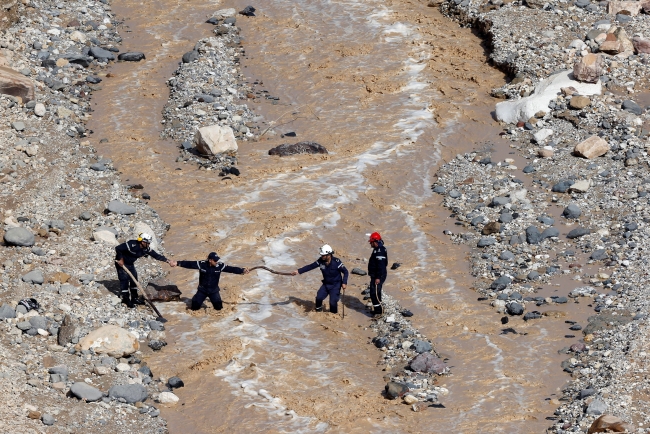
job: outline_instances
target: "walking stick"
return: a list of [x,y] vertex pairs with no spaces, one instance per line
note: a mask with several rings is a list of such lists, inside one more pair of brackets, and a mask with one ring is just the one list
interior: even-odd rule
[[158,316],[157,320],[161,322],[167,322],[167,321],[158,310],[153,303],[148,297],[145,291],[142,287],[138,281],[128,269],[117,261],[114,261],[119,265],[122,267],[122,268],[128,275],[136,285],[138,289],[142,292],[142,294],[146,301]]
[[345,305],[344,301],[345,293],[345,288],[342,288],[343,293],[342,302],[342,317],[343,321],[345,317]]
[[249,269],[249,272],[258,269],[262,269],[270,272],[274,274],[289,276],[290,276],[294,275],[292,273],[280,272],[276,271],[264,266],[257,266]]

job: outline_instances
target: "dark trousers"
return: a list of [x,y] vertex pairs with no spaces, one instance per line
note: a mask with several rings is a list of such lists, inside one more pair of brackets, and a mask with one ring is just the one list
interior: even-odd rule
[[220,289],[218,288],[211,290],[202,287],[198,287],[195,295],[193,296],[191,304],[191,310],[196,310],[200,309],[202,305],[206,298],[209,298],[215,310],[222,310],[223,306],[222,300],[220,296]]
[[338,307],[337,305],[340,298],[341,288],[341,284],[337,284],[331,285],[323,284],[319,289],[316,296],[316,311],[323,311],[323,300],[329,296],[330,300],[330,313],[338,313]]
[[[120,284],[120,289],[122,300],[129,301],[129,291],[130,293],[130,299],[135,301],[138,297],[137,292],[137,287],[135,283],[128,275],[123,269],[123,268],[116,263],[116,268],[118,277]],[[131,265],[125,264],[125,266],[131,273],[136,280],[138,277],[137,272],[135,267],[132,263]]]
[[370,289],[369,287],[370,296],[373,306],[373,314],[383,314],[383,308],[381,303],[382,297],[382,290],[383,284],[386,279],[386,276],[382,277],[379,277],[380,281],[378,284],[375,284],[376,277],[371,276],[370,281]]

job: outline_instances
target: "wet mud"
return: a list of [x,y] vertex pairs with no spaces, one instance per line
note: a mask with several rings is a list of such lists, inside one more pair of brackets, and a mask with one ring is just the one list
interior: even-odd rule
[[[421,2],[389,1],[378,5],[354,1],[320,2],[274,0],[260,6],[256,17],[237,17],[247,55],[240,60],[245,81],[258,82],[280,101],[257,100],[250,106],[268,121],[278,119],[275,136],[265,135],[258,142],[239,142],[240,176],[223,182],[216,174],[177,162],[178,144],[160,139],[162,112],[168,93],[166,84],[184,52],[191,50],[197,40],[210,35],[212,25],[202,24],[217,8],[247,6],[244,2],[217,3],[115,0],[112,11],[126,20],[121,31],[124,50],[145,51],[146,62],[114,64],[98,95],[91,123],[93,145],[114,161],[126,183],[143,183],[151,204],[171,226],[164,247],[178,259],[198,259],[215,249],[227,263],[239,266],[263,265],[287,272],[316,259],[318,245],[328,242],[349,268],[364,266],[369,253],[365,234],[378,230],[386,240],[390,261],[403,264],[390,274],[384,289],[415,314],[413,322],[447,358],[453,374],[438,380],[450,393],[441,399],[444,408],[430,407],[417,413],[401,402],[384,400],[384,355],[370,344],[369,316],[360,295],[367,279],[352,275],[344,302],[347,317],[311,311],[321,275],[316,272],[293,278],[258,271],[246,276],[223,275],[224,311],[187,312],[185,302],[162,303],[170,345],[147,360],[156,375],[183,377],[185,387],[177,391],[181,403],[163,411],[171,432],[406,432],[473,432],[542,432],[557,405],[553,398],[569,377],[561,371],[557,350],[574,342],[566,338],[566,319],[581,321],[588,315],[585,303],[552,307],[566,313],[527,323],[516,318],[507,325],[517,333],[505,331],[494,308],[478,300],[465,251],[441,234],[455,223],[430,190],[436,169],[443,161],[487,143],[500,150],[499,127],[490,116],[495,101],[488,94],[506,78],[487,64],[483,42]],[[325,156],[270,157],[267,149],[290,141],[317,141],[331,152]],[[196,273],[174,269],[169,276],[189,298],[196,287]],[[571,288],[560,281],[540,289],[540,294],[565,295]],[[279,136],[294,131],[296,138]],[[287,123],[285,112],[295,113]]]

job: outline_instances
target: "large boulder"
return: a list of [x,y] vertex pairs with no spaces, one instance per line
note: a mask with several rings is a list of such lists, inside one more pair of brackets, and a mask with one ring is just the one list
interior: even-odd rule
[[634,430],[632,426],[616,416],[603,414],[593,422],[588,431],[588,434],[602,433],[609,432],[633,432]]
[[70,392],[75,396],[80,399],[89,402],[99,401],[103,396],[102,392],[96,388],[84,382],[75,382],[70,388]]
[[327,149],[323,146],[315,142],[305,141],[292,144],[283,144],[273,148],[268,151],[268,155],[286,156],[300,154],[328,154]]
[[616,1],[612,0],[608,2],[608,14],[614,16],[621,13],[625,15],[633,16],[637,16],[641,10],[643,6],[643,2],[639,1]]
[[118,55],[118,60],[125,61],[132,61],[136,62],[137,61],[144,60],[145,58],[145,54],[141,52],[125,52],[127,53],[122,53]]
[[139,343],[135,336],[134,336],[127,331],[115,325],[107,325],[93,331],[79,341],[75,348],[79,351],[93,349],[95,353],[99,354],[103,353],[113,357],[122,357],[133,353],[139,349]]
[[594,83],[598,82],[603,72],[603,59],[602,55],[590,53],[581,58],[574,66],[573,73],[575,78],[581,82]]
[[107,207],[108,211],[118,214],[127,215],[136,214],[136,208],[130,205],[124,203],[118,200],[113,200],[109,202]]
[[442,374],[446,367],[445,363],[439,358],[430,353],[421,353],[413,358],[410,362],[410,369],[416,372],[420,372],[429,373],[434,372],[437,374]]
[[645,38],[640,35],[633,35],[632,42],[636,53],[641,54],[650,54],[650,40]]
[[10,95],[16,97],[20,97],[24,103],[34,100],[35,96],[34,89],[34,84],[30,78],[12,69],[0,65],[0,94]]
[[25,228],[19,227],[15,227],[7,230],[4,235],[4,240],[7,244],[11,245],[20,246],[25,246],[29,247],[33,246],[35,242],[35,238],[32,232]]
[[227,152],[237,151],[238,148],[233,131],[229,126],[212,125],[211,126],[201,127],[196,133],[194,139],[194,143],[197,151],[202,155],[212,155]]
[[537,84],[534,93],[527,97],[516,100],[500,102],[496,106],[496,114],[497,120],[508,123],[516,123],[520,121],[526,122],[537,113],[541,111],[548,112],[548,106],[550,101],[555,99],[562,88],[570,87],[574,87],[580,95],[587,96],[601,94],[602,86],[601,82],[593,83],[583,83],[575,80],[572,71],[567,70],[553,75]]
[[92,235],[93,240],[105,243],[116,247],[119,243],[116,238],[115,234],[110,231],[106,230],[95,230]]
[[600,137],[596,136],[592,136],[576,145],[574,149],[574,154],[577,156],[589,159],[595,158],[606,154],[610,150],[609,144],[605,140]]
[[159,247],[159,243],[151,227],[143,222],[139,221],[135,223],[132,234],[135,239],[141,233],[146,233],[152,236],[152,240],[150,244],[150,248],[157,251]]
[[143,401],[147,399],[148,395],[146,388],[140,384],[128,384],[124,385],[116,385],[110,388],[108,393],[110,398],[115,399],[123,398],[127,403],[134,403]]
[[22,281],[28,283],[37,284],[41,285],[44,281],[44,277],[43,274],[41,270],[33,270],[22,276]]

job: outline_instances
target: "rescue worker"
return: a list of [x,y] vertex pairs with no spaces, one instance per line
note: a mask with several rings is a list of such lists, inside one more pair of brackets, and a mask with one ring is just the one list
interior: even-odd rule
[[373,314],[380,317],[383,313],[383,307],[381,303],[382,299],[382,286],[387,277],[387,271],[388,259],[387,252],[380,234],[374,231],[370,236],[368,241],[373,249],[368,264],[368,274],[370,278],[370,284],[369,293],[373,307]]
[[137,240],[130,240],[115,247],[116,255],[115,259],[117,263],[116,268],[120,286],[122,302],[132,309],[137,304],[145,304],[138,296],[136,284],[123,269],[124,266],[129,270],[135,279],[139,278],[134,264],[138,258],[150,256],[157,260],[171,264],[170,260],[150,248],[152,237],[149,233],[139,233]]
[[323,276],[322,285],[319,289],[316,296],[316,312],[323,312],[323,300],[329,296],[330,308],[330,313],[337,313],[341,289],[346,289],[348,278],[348,271],[340,259],[333,256],[333,250],[330,245],[324,244],[319,251],[320,257],[317,261],[292,272],[294,276],[300,274],[319,268]]
[[222,310],[223,306],[222,300],[220,296],[219,280],[222,272],[236,274],[246,274],[249,272],[248,268],[242,268],[229,266],[224,263],[219,261],[220,258],[215,251],[208,254],[207,260],[191,261],[181,261],[173,262],[173,264],[183,268],[190,269],[199,270],[199,281],[197,291],[193,297],[191,303],[191,310],[196,310],[200,309],[205,299],[209,298],[215,310]]

